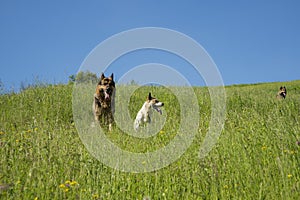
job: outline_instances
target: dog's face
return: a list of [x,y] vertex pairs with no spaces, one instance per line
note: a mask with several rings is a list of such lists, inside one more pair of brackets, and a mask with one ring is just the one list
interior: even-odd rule
[[113,79],[113,75],[112,73],[110,77],[105,77],[104,73],[102,73],[100,79],[96,88],[96,94],[98,98],[104,101],[111,101],[112,96],[115,89],[115,83]]
[[154,97],[151,96],[151,94],[150,92],[147,98],[147,100],[151,107],[155,110],[161,114],[162,114],[162,112],[160,108],[160,107],[164,106],[164,103],[159,101],[159,100]]
[[279,91],[278,94],[279,95],[284,98],[285,98],[287,93],[285,85],[284,87],[281,86]]

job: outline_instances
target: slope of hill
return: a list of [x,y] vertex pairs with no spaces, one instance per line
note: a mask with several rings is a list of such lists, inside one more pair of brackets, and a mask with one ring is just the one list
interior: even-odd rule
[[[206,158],[199,160],[199,150],[209,126],[210,114],[210,100],[207,88],[195,87],[194,91],[198,98],[198,103],[201,111],[200,115],[199,130],[192,144],[184,154],[175,162],[160,170],[148,173],[127,173],[118,171],[106,166],[89,154],[79,137],[73,120],[72,105],[72,85],[59,85],[30,88],[17,94],[0,95],[0,199],[7,199],[299,199],[300,192],[300,80],[282,83],[269,83],[250,85],[236,85],[226,87],[226,121],[221,135],[216,145]],[[140,152],[152,151],[165,145],[173,139],[180,124],[179,117],[180,113],[177,109],[180,104],[171,92],[160,87],[148,86],[135,91],[129,105],[132,118],[136,113],[149,90],[154,91],[165,104],[165,112],[168,113],[165,126],[156,136],[146,139],[137,139],[127,135],[118,130],[108,133],[107,137],[119,146],[129,151]],[[275,98],[278,89],[281,85],[285,85],[288,91],[286,100],[279,100]],[[131,102],[137,102],[137,106]]]

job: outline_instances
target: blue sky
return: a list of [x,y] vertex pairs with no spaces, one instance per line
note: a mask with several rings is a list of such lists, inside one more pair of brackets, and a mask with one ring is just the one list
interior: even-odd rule
[[[182,33],[194,39],[204,48],[214,61],[217,66],[226,85],[248,83],[286,81],[300,79],[300,22],[300,1],[267,1],[177,1],[151,1],[147,0],[125,1],[29,1],[1,0],[0,5],[0,67],[1,71],[0,79],[8,89],[17,89],[21,82],[30,83],[36,79],[46,82],[54,83],[67,82],[69,76],[76,73],[87,56],[97,45],[113,35],[133,28],[150,27],[160,27],[174,30]],[[189,66],[173,57],[169,63],[167,61],[170,56],[156,52],[148,54],[144,52],[137,52],[136,55],[121,58],[115,62],[115,66],[108,69],[108,73],[113,71],[117,80],[132,67],[146,63],[155,62],[177,67],[184,71],[188,71]],[[187,78],[195,85],[202,84],[191,73]]]

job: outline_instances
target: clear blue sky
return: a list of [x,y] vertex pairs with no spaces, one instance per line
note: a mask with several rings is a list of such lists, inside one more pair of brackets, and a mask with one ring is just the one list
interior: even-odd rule
[[[195,1],[150,1],[146,0],[124,1],[75,1],[71,0],[59,1],[32,1],[0,0],[0,67],[1,71],[0,79],[7,88],[18,88],[21,82],[31,83],[37,76],[39,80],[52,83],[67,82],[69,76],[76,73],[83,61],[93,48],[110,36],[129,29],[143,27],[161,27],[176,30],[189,36],[201,44],[210,55],[216,64],[226,85],[246,83],[285,81],[300,79],[300,1],[295,0],[279,1],[275,0],[255,1]],[[126,63],[143,64],[143,62],[151,62],[151,59],[143,60],[141,56],[128,57]],[[125,72],[120,67],[113,70],[117,79]],[[191,80],[192,83],[197,84],[197,80]],[[123,64],[120,58],[119,65]],[[137,62],[130,59],[139,59]]]

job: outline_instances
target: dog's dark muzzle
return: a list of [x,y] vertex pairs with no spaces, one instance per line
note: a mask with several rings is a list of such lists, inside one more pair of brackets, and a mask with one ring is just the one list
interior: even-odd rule
[[106,93],[111,94],[112,94],[112,89],[110,87],[106,89]]

